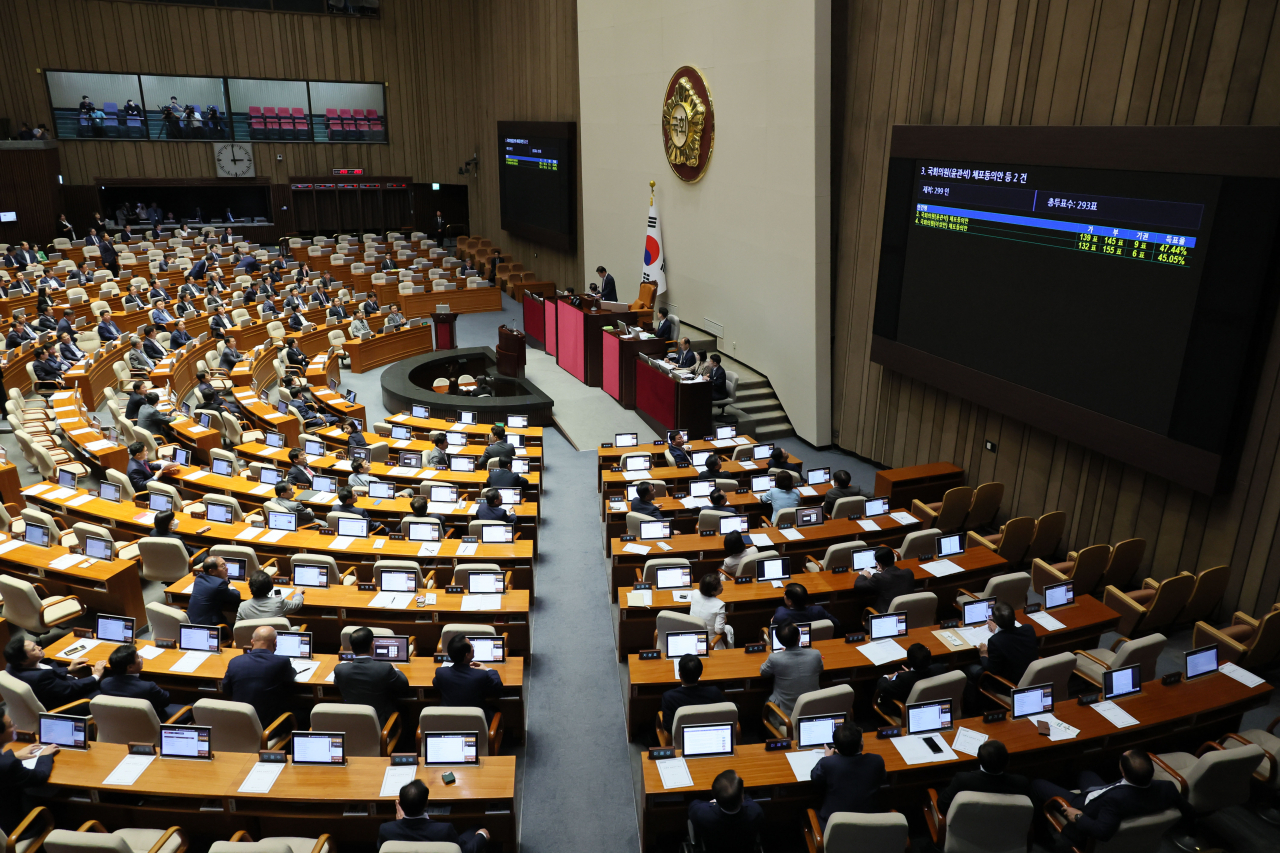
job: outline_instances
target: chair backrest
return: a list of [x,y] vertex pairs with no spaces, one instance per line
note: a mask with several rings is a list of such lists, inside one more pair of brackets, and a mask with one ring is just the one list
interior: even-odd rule
[[34,732],[38,731],[39,715],[47,710],[35,696],[28,684],[0,668],[0,698],[3,698],[6,710],[17,729]]
[[802,716],[847,713],[853,709],[854,689],[846,684],[804,692],[796,700],[791,716],[792,721]]
[[[351,647],[350,638],[351,634],[361,626],[349,625],[342,629],[340,636],[340,649],[343,651],[350,651]],[[374,636],[390,636],[394,635],[394,630],[387,628],[370,626],[370,629]]]
[[1243,666],[1264,666],[1272,661],[1280,650],[1280,608],[1274,608],[1263,616],[1257,630],[1249,642],[1246,651],[1237,662]]
[[440,644],[441,652],[447,652],[448,646],[453,637],[460,634],[466,636],[496,636],[497,632],[495,627],[491,625],[464,623],[448,623],[443,626],[441,633]]
[[1035,530],[1024,559],[1028,561],[1037,558],[1043,558],[1048,557],[1056,551],[1065,528],[1066,513],[1062,511],[1054,511],[1043,515],[1036,521]]
[[973,500],[964,524],[966,528],[971,529],[993,523],[999,511],[1005,488],[1004,484],[1000,482],[983,483],[974,489]]
[[828,571],[836,568],[853,566],[852,554],[856,551],[866,549],[866,544],[860,540],[855,540],[850,542],[837,543],[828,547],[821,561],[824,569]]
[[328,581],[330,585],[342,585],[342,579],[338,572],[336,560],[326,555],[310,554],[299,554],[291,557],[291,566],[295,571],[298,566],[316,566],[325,568],[328,573]]
[[1166,579],[1158,584],[1155,597],[1147,607],[1147,613],[1137,627],[1140,632],[1145,634],[1171,626],[1187,604],[1196,585],[1196,578],[1186,572]]
[[1180,624],[1191,624],[1198,621],[1209,619],[1217,607],[1224,593],[1230,577],[1230,567],[1226,565],[1205,568],[1195,576],[1194,588],[1183,610],[1175,619]]
[[867,814],[850,812],[835,812],[830,815],[823,831],[823,848],[826,853],[900,853],[907,848],[908,836],[908,822],[906,816],[896,812]]
[[[379,849],[379,853],[461,853],[461,848],[458,844],[451,842],[414,842],[386,841]],[[211,849],[210,853],[219,853]],[[238,853],[238,851],[229,851],[229,853]]]
[[220,544],[210,547],[209,556],[245,560],[246,575],[261,568],[255,551],[247,546],[224,544]]
[[960,486],[948,490],[943,497],[942,504],[933,522],[935,527],[944,532],[949,532],[960,528],[968,514],[972,503],[974,490],[967,486]]
[[1073,652],[1064,652],[1057,655],[1033,661],[1028,667],[1019,683],[1018,687],[1025,687],[1052,682],[1054,700],[1059,703],[1068,699],[1068,684],[1075,667],[1076,660]]
[[937,676],[918,680],[913,686],[906,704],[941,700],[950,698],[953,702],[953,709],[961,707],[962,698],[967,680],[964,671],[953,671]]
[[420,712],[419,729],[421,733],[438,732],[472,732],[476,735],[478,756],[485,756],[489,755],[488,728],[484,711],[477,707],[426,707]]
[[201,698],[193,706],[195,725],[211,726],[211,748],[213,752],[257,753],[260,749],[263,730],[253,706],[247,703],[205,698]]
[[1090,594],[1098,587],[1112,555],[1112,547],[1106,543],[1089,546],[1077,553],[1076,560],[1069,576],[1073,583],[1073,591],[1076,596]]
[[890,602],[890,612],[907,611],[907,626],[909,630],[929,626],[935,624],[938,599],[935,593],[929,592],[918,592],[897,596]]
[[964,791],[954,798],[946,816],[946,836],[943,853],[1025,853],[1034,810],[1031,800],[1027,796],[991,794]]
[[1156,853],[1166,832],[1181,818],[1181,813],[1174,807],[1155,814],[1132,818],[1122,819],[1115,834],[1107,842],[1095,841],[1092,848],[1092,853]]
[[731,511],[704,508],[700,510],[698,517],[697,526],[697,531],[712,530],[718,530],[719,519],[724,516],[736,514]]
[[777,551],[771,550],[761,551],[742,560],[739,564],[736,575],[740,577],[754,577],[756,574],[756,566],[757,562],[763,559],[767,559],[776,558],[780,556]]
[[174,640],[178,639],[180,625],[190,623],[186,612],[177,608],[155,602],[146,603],[145,608],[153,639],[169,639]]
[[380,735],[381,729],[376,711],[369,705],[327,702],[316,704],[311,713],[310,721],[312,731],[345,732],[344,748],[347,755],[377,757],[381,755]]
[[55,829],[45,838],[44,847],[47,853],[131,853],[131,849],[123,836],[112,833],[64,830]]
[[836,519],[847,518],[853,515],[862,516],[865,512],[865,497],[861,496],[850,496],[837,499],[832,508],[832,520]]
[[935,551],[936,539],[943,532],[938,528],[934,527],[912,532],[906,535],[899,550],[900,558],[904,560],[913,559],[923,554],[931,554]]
[[83,548],[86,544],[87,537],[93,536],[113,541],[114,538],[108,528],[86,522],[76,522],[72,528],[76,536],[77,543]]
[[983,594],[984,598],[995,597],[999,602],[1009,604],[1015,611],[1025,608],[1027,594],[1031,581],[1031,575],[1026,572],[1014,572],[993,577],[988,581]]
[[189,574],[188,556],[184,545],[176,539],[160,537],[143,537],[137,541],[142,567],[142,574],[145,579],[170,584]]
[[1003,535],[997,548],[997,553],[1011,563],[1021,562],[1025,556],[1034,534],[1036,520],[1029,516],[1010,518],[1002,527]]
[[672,742],[680,748],[684,726],[701,725],[719,723],[738,723],[738,707],[732,702],[722,702],[696,705],[687,705],[680,708],[671,721],[666,721],[672,736]]
[[632,512],[629,511],[626,516],[627,531],[629,535],[639,535],[641,528],[641,524],[655,519],[642,513]]
[[6,620],[21,627],[29,633],[40,635],[48,629],[44,624],[41,612],[41,601],[33,585],[24,580],[6,575],[0,575],[0,597],[4,604],[4,616]]
[[1109,668],[1114,670],[1141,663],[1141,679],[1143,683],[1156,678],[1156,666],[1158,658],[1168,640],[1162,633],[1154,633],[1146,636],[1125,642],[1111,662]]
[[1200,757],[1184,777],[1187,783],[1187,801],[1199,814],[1206,814],[1231,806],[1241,804],[1249,800],[1252,774],[1264,757],[1264,750],[1255,743],[1235,749],[1210,751]]
[[158,744],[160,733],[160,720],[151,702],[143,699],[112,696],[100,694],[90,700],[90,710],[97,728],[97,741],[116,744],[141,743]]
[[665,649],[667,634],[673,632],[707,630],[707,625],[702,619],[679,611],[662,610],[658,612],[656,620],[656,629],[659,649]]
[[1115,586],[1122,590],[1128,589],[1143,557],[1146,543],[1145,539],[1134,538],[1118,543],[1113,547],[1111,557],[1101,581],[1102,586]]
[[292,627],[286,617],[269,617],[268,618],[244,619],[238,620],[233,627],[233,642],[238,648],[250,645],[253,632],[259,627],[268,626],[280,631],[289,631]]
[[657,580],[656,576],[657,570],[662,568],[683,567],[691,567],[691,563],[686,558],[653,558],[646,561],[642,571],[642,582],[656,584]]

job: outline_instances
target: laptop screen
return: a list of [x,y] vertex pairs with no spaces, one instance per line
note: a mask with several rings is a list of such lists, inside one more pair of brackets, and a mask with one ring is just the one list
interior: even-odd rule
[[716,483],[712,480],[695,480],[689,482],[689,493],[690,497],[699,498],[704,498],[709,497],[716,488]]
[[368,488],[368,493],[370,498],[381,500],[384,499],[393,499],[395,496],[395,489],[394,484],[385,482],[378,481],[369,483]]
[[1218,667],[1217,645],[1211,645],[1185,652],[1185,675],[1187,679],[1193,679],[1217,671]]
[[219,458],[212,459],[211,467],[212,473],[223,476],[234,476],[234,470],[232,462],[228,460]]
[[841,714],[827,715],[801,716],[796,721],[796,726],[800,749],[828,746],[834,743],[834,731],[845,723],[845,715]]
[[291,738],[292,762],[297,765],[332,765],[345,763],[344,746],[344,734],[339,732],[295,732]]
[[513,473],[520,474],[527,474],[530,470],[530,462],[528,459],[516,458],[511,459],[511,469]]
[[287,402],[283,400],[279,400],[277,403],[277,412],[282,415],[288,414],[288,406]]
[[478,594],[504,593],[505,574],[501,572],[467,572],[467,593]]
[[723,536],[731,532],[747,533],[748,529],[748,518],[745,516],[731,515],[719,516],[718,523],[718,533]]
[[965,550],[963,534],[938,535],[936,542],[936,554],[939,559],[962,554]]
[[1074,600],[1073,581],[1066,581],[1061,583],[1049,585],[1044,588],[1045,608],[1047,610],[1072,604]]
[[166,758],[197,759],[211,759],[211,727],[205,726],[162,724],[160,730],[159,756]]
[[219,644],[219,628],[215,626],[184,624],[179,626],[178,646],[180,650],[218,653],[220,649]]
[[1109,700],[1141,692],[1141,664],[1134,665],[1115,670],[1106,670],[1103,674],[1104,699]]
[[861,571],[869,569],[875,569],[877,565],[874,554],[875,548],[864,548],[851,552],[852,564],[853,571]]
[[296,586],[311,588],[327,588],[329,584],[329,577],[328,568],[324,566],[301,563],[295,563],[293,567],[293,582]]
[[690,459],[693,465],[699,469],[705,469],[707,461],[714,454],[710,451],[695,451],[690,454]]
[[729,425],[725,426],[717,426],[715,432],[715,439],[720,440],[729,439],[736,436],[736,425]]
[[720,756],[732,756],[734,752],[734,743],[733,739],[734,723],[717,723],[705,725],[684,726],[682,738],[682,753],[684,758],[690,758]]
[[101,614],[96,617],[95,635],[97,639],[124,645],[134,643],[135,618],[129,617]]
[[400,592],[415,592],[417,587],[417,572],[385,569],[380,571],[379,586],[383,591]]
[[760,560],[756,562],[757,581],[763,581],[784,580],[790,577],[790,572],[787,558],[780,557]]
[[668,567],[656,569],[657,589],[679,589],[691,587],[691,569],[688,565],[681,567]]
[[74,749],[88,749],[87,730],[87,718],[78,716],[42,713],[39,716],[39,732],[38,741],[43,744],[55,744],[63,748]]
[[364,538],[368,537],[370,523],[368,519],[362,518],[344,518],[336,518],[337,524],[336,532],[339,536],[359,538]]
[[1012,719],[1019,719],[1044,713],[1051,713],[1054,707],[1053,690],[1052,683],[1013,689],[1012,694]]
[[348,454],[351,461],[370,461],[371,455],[371,450],[367,447],[352,447],[348,449]]
[[963,606],[963,624],[968,627],[983,624],[991,617],[996,598],[992,597],[965,602]]
[[511,428],[528,428],[528,415],[518,415],[512,414],[507,417],[506,425]]
[[440,529],[438,525],[432,523],[422,522],[409,522],[407,534],[410,541],[421,542],[434,542],[440,540]]
[[371,655],[374,659],[400,663],[409,662],[409,642],[410,638],[406,635],[394,635],[390,636],[374,636],[372,646]]
[[473,472],[475,469],[475,462],[474,457],[458,455],[453,455],[449,457],[449,470],[457,472]]
[[319,492],[330,493],[336,493],[337,489],[337,483],[336,478],[324,475],[313,475],[312,482],[312,490]]
[[477,736],[473,733],[443,733],[433,732],[423,734],[423,765],[473,765],[478,763]]
[[809,469],[806,473],[806,484],[812,486],[828,483],[831,479],[831,472],[828,466],[823,468]]
[[633,447],[638,445],[638,434],[634,433],[628,434],[615,434],[614,444],[616,448]]
[[274,485],[279,482],[281,478],[281,474],[279,470],[273,467],[262,467],[259,473],[261,483],[267,485]]
[[88,556],[98,560],[109,561],[114,558],[112,541],[101,537],[91,536],[86,536],[85,545],[85,554]]
[[670,538],[670,521],[662,520],[664,521],[649,521],[641,523],[639,538],[642,540],[658,540]]
[[474,660],[485,663],[500,662],[505,661],[504,637],[491,635],[466,636],[474,651]]
[[[811,639],[810,635],[811,623],[794,623],[800,632],[800,639],[799,646],[802,648],[808,648],[811,644]],[[772,651],[781,651],[784,647],[777,637],[776,632],[779,626],[773,625],[769,629]]]
[[889,512],[889,503],[888,498],[880,498],[876,499],[870,499],[865,502],[864,514],[868,517],[871,517],[885,514]]
[[910,734],[922,734],[949,730],[952,725],[952,703],[950,699],[931,702],[910,704],[906,706],[907,729]]
[[665,635],[666,655],[668,659],[677,659],[687,654],[703,657],[708,656],[708,633],[704,631],[689,631],[687,632],[670,632]]
[[869,632],[872,640],[905,636],[908,632],[907,625],[907,613],[902,610],[888,613],[869,616]]
[[310,660],[312,656],[312,636],[310,632],[277,631],[277,638],[276,655],[288,657],[294,659],[301,659]]
[[435,502],[457,503],[457,487],[450,485],[446,486],[434,485],[430,489],[430,501]]
[[480,539],[482,543],[489,544],[508,544],[514,542],[514,529],[513,525],[507,524],[486,524],[481,526],[480,531]]
[[428,406],[415,404],[411,406],[411,416],[415,418],[427,419],[430,418],[430,410]]
[[[77,475],[68,469],[58,468],[58,485],[63,488],[76,489]],[[178,464],[189,464],[186,462],[178,462]],[[175,462],[176,460],[176,451],[175,453]]]
[[297,520],[295,514],[288,512],[282,512],[270,511],[268,514],[268,528],[272,530],[277,530],[293,532],[297,530]]

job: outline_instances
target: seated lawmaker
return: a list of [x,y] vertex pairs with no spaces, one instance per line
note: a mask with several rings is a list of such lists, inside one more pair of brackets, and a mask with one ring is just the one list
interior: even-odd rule
[[863,731],[857,726],[847,722],[835,729],[833,735],[834,745],[825,747],[824,755],[811,770],[810,778],[814,785],[816,794],[822,798],[818,811],[819,825],[824,827],[833,812],[851,812],[868,813],[880,811],[877,801],[879,790],[888,780],[884,760],[878,753],[863,753]]
[[294,500],[294,487],[288,480],[282,479],[274,485],[275,496],[274,502],[287,512],[291,512],[295,515],[297,527],[301,528],[315,523],[315,516],[312,509]]
[[229,658],[220,690],[227,700],[247,703],[253,707],[263,728],[269,726],[279,717],[290,710],[296,675],[289,658],[275,654],[277,639],[275,629],[269,626],[260,626],[253,631],[249,651]]
[[788,716],[792,714],[796,700],[804,693],[819,689],[819,680],[823,667],[822,654],[816,648],[800,648],[800,632],[794,623],[783,623],[776,628],[775,635],[779,643],[783,646],[782,650],[771,653],[760,667],[760,675],[773,675],[773,688],[768,700]]
[[692,460],[688,452],[684,448],[685,440],[682,431],[676,431],[672,436],[668,445],[668,451],[676,465],[687,464],[692,464]]
[[678,344],[678,348],[676,352],[667,356],[666,360],[673,363],[674,368],[688,370],[693,368],[696,363],[697,357],[695,353],[691,348],[691,341],[687,336],[681,338]]
[[366,439],[354,420],[348,419],[342,423],[341,428],[343,434],[347,436],[349,448],[356,447],[366,447],[368,443]]
[[884,546],[876,547],[874,555],[877,568],[862,570],[855,580],[854,591],[859,592],[874,592],[877,597],[873,608],[880,613],[887,613],[894,598],[914,592],[914,575],[911,570],[896,566],[893,549]]
[[810,623],[822,620],[830,620],[833,625],[833,635],[838,637],[842,634],[839,621],[820,605],[809,603],[809,595],[805,586],[794,581],[784,588],[784,603],[777,608],[771,619],[771,624],[776,625],[786,621],[797,623]]
[[384,534],[388,531],[380,522],[373,520],[367,509],[356,506],[356,496],[351,486],[341,486],[337,493],[338,501],[335,511],[350,515],[354,515],[369,521],[369,529],[371,534]]
[[479,520],[487,520],[500,521],[511,524],[516,524],[516,518],[514,514],[504,509],[502,505],[502,496],[496,488],[490,488],[483,492],[484,502],[479,504],[475,518]]
[[823,509],[825,518],[831,518],[837,501],[844,497],[867,496],[861,489],[851,486],[851,474],[845,470],[838,470],[832,474],[833,486],[825,493],[823,501]]
[[492,702],[501,692],[503,685],[498,673],[482,663],[474,661],[474,650],[469,640],[463,634],[457,634],[450,640],[447,650],[451,665],[438,667],[432,682],[440,696],[440,705],[444,707],[477,707],[484,710],[486,719],[491,721],[496,709]]
[[765,819],[764,810],[745,793],[743,780],[731,768],[716,776],[711,789],[713,797],[711,801],[693,800],[688,807],[688,820],[697,839],[703,843],[706,853],[740,853],[756,849],[756,841]]
[[746,560],[759,554],[759,550],[754,544],[748,545],[740,532],[732,531],[724,536],[722,548],[727,553],[721,570],[727,574],[736,577],[740,575],[741,567]]
[[171,351],[176,350],[195,339],[188,333],[186,327],[185,320],[178,320],[175,330],[170,336],[169,345]]
[[965,699],[966,707],[975,711],[982,702],[979,685],[983,672],[988,671],[1015,684],[1019,682],[1029,665],[1040,657],[1038,641],[1032,624],[1017,625],[1013,608],[1007,602],[997,602],[992,608],[992,615],[986,626],[993,633],[988,640],[978,646],[980,662],[967,667],[969,682],[966,686]]
[[778,516],[783,509],[792,508],[799,506],[800,496],[794,487],[794,474],[788,470],[781,470],[775,476],[775,485],[760,497],[760,502],[769,504],[772,509],[771,520],[776,524]]
[[354,656],[352,660],[339,663],[334,669],[334,684],[339,690],[344,703],[371,706],[377,713],[380,725],[384,725],[396,710],[398,700],[414,693],[405,674],[389,662],[376,660],[371,656],[374,637],[372,630],[361,626],[350,634],[350,647]]
[[957,772],[949,786],[938,794],[938,810],[944,817],[956,795],[965,792],[992,794],[1031,796],[1031,784],[1025,776],[1004,773],[1008,763],[1008,750],[1000,740],[988,739],[979,747],[977,755],[979,766],[977,770]]
[[[47,709],[54,709],[99,693],[101,679],[106,667],[106,661],[99,661],[91,665],[85,659],[78,659],[66,665],[55,662],[46,662],[43,648],[36,641],[16,636],[5,647],[6,672],[29,685],[37,701]],[[88,715],[87,707],[80,715]]]
[[489,832],[483,828],[469,829],[460,834],[451,822],[432,820],[426,813],[429,790],[421,780],[415,779],[401,787],[396,807],[397,820],[381,824],[378,831],[377,849],[381,849],[386,842],[431,842],[456,844],[463,853],[482,853],[489,841]]
[[769,461],[769,468],[787,470],[799,474],[803,472],[800,464],[788,461],[790,456],[783,448],[775,446],[771,454]]
[[651,483],[642,482],[637,485],[636,498],[632,500],[630,507],[631,512],[642,514],[658,520],[663,520],[662,512],[652,501],[653,489]]
[[680,686],[664,692],[662,696],[660,723],[664,731],[671,732],[675,717],[679,709],[686,706],[712,704],[727,701],[721,689],[713,685],[703,685],[699,683],[703,670],[703,663],[699,657],[689,654],[681,655],[678,664]]
[[167,721],[184,708],[181,703],[170,703],[170,694],[153,682],[142,678],[143,662],[134,644],[118,646],[110,655],[107,662],[109,672],[100,682],[100,695],[146,700],[151,703],[161,723]]
[[712,385],[712,400],[721,400],[729,397],[726,372],[721,365],[721,356],[717,353],[712,353],[710,357],[710,367],[707,377]]
[[484,485],[485,488],[498,487],[512,487],[527,488],[529,484],[527,479],[511,471],[511,459],[499,456],[496,468],[490,469]]
[[907,648],[907,663],[901,670],[881,677],[878,681],[875,695],[886,710],[897,712],[890,703],[894,701],[905,703],[909,697],[912,689],[918,681],[944,674],[950,667],[946,664],[933,664],[931,658],[931,653],[927,646],[920,643],[914,643]]
[[493,458],[505,458],[509,460],[517,455],[514,446],[506,441],[505,429],[502,425],[496,424],[491,427],[491,439],[481,458],[477,463],[478,467],[487,465],[488,461]]
[[285,617],[300,610],[304,603],[304,590],[296,588],[291,596],[273,595],[274,583],[273,578],[264,571],[256,570],[249,573],[248,586],[252,597],[239,605],[236,615],[237,622],[247,619],[257,619]]
[[215,625],[233,622],[226,614],[235,612],[241,601],[241,592],[230,585],[225,558],[209,556],[204,559],[200,572],[196,573],[187,609],[187,616],[192,624]]
[[141,442],[135,442],[128,447],[130,459],[127,465],[126,474],[135,492],[146,491],[147,485],[163,467],[159,462],[148,462],[146,446]]
[[657,339],[667,341],[672,340],[674,331],[674,325],[669,318],[669,311],[665,306],[658,308],[659,322],[655,330],[654,335]]

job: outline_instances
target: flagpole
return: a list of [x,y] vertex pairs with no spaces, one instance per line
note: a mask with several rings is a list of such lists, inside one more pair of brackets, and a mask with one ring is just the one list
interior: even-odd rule
[[651,190],[650,205],[652,206],[654,202],[654,191],[656,184],[655,180],[650,180],[649,185]]

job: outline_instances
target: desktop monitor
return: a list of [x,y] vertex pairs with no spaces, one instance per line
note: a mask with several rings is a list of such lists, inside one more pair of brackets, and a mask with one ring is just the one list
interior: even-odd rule
[[950,730],[952,726],[952,699],[945,699],[936,701],[908,704],[906,708],[906,715],[907,730],[911,735],[925,734]]
[[42,547],[49,547],[50,539],[50,534],[47,528],[41,525],[28,523],[25,527],[24,534],[24,542],[27,544],[36,545]]
[[39,723],[38,742],[42,744],[55,744],[62,748],[84,750],[89,748],[87,733],[88,717],[47,713],[39,713]]
[[1105,700],[1115,699],[1141,692],[1141,664],[1136,664],[1119,669],[1103,671],[1103,692]]
[[698,469],[705,469],[708,458],[715,454],[710,451],[695,451],[690,454],[691,463]]
[[773,454],[774,445],[770,444],[756,444],[751,447],[752,454],[751,458],[756,461],[768,459]]
[[[60,487],[75,490],[77,487],[77,476],[73,471],[63,468],[57,468],[57,482]],[[177,464],[188,464],[181,462]]]
[[528,415],[517,415],[513,414],[507,416],[506,426],[510,428],[528,428]]
[[220,523],[233,523],[234,512],[231,507],[219,503],[206,502],[206,516],[207,520]]
[[806,471],[806,485],[813,486],[824,484],[831,481],[831,471],[830,467],[810,469]]
[[766,492],[773,488],[775,479],[774,475],[753,475],[751,479],[751,492],[756,493]]
[[416,592],[418,579],[418,572],[409,570],[382,569],[379,573],[379,588],[384,591],[395,592]]
[[747,516],[732,515],[726,515],[718,517],[718,531],[721,536],[726,535],[731,532],[747,533],[748,529],[748,520]]
[[431,485],[429,499],[432,502],[437,502],[456,503],[458,499],[457,494],[457,487],[452,485]]
[[211,726],[160,724],[159,757],[166,758],[208,760],[212,758],[211,741]]
[[962,608],[962,624],[967,627],[985,624],[991,617],[996,598],[991,596],[990,598],[978,599],[965,602]]
[[104,481],[99,485],[99,497],[103,499],[115,502],[120,502],[121,489],[118,485]]
[[411,416],[415,418],[426,419],[430,419],[430,409],[428,406],[415,404],[411,406]]
[[[391,438],[398,441],[405,440],[412,440],[412,434],[410,429],[404,426],[394,425],[391,428]],[[458,435],[456,432],[451,435]]]
[[684,589],[692,586],[691,566],[673,566],[656,568],[656,578],[657,588],[661,590],[670,589]]
[[293,567],[293,582],[295,586],[310,588],[327,588],[329,584],[329,573],[326,566],[296,562]]
[[505,573],[500,571],[494,572],[484,571],[467,572],[467,590],[469,594],[502,594],[505,590]]
[[148,496],[149,500],[148,504],[151,511],[159,513],[173,510],[173,501],[171,496],[157,492],[149,492]]
[[318,492],[329,493],[336,493],[338,486],[336,478],[330,476],[317,474],[313,476],[311,490]]
[[265,435],[265,443],[270,447],[278,449],[285,447],[285,438],[283,434],[278,432],[267,432]]
[[1218,667],[1217,645],[1208,645],[1200,648],[1189,650],[1184,653],[1185,659],[1185,677],[1189,680],[1217,671]]
[[296,531],[297,527],[297,519],[295,514],[290,512],[286,512],[268,511],[267,525],[268,529],[292,532]]
[[417,469],[422,467],[422,453],[419,451],[403,451],[399,453],[398,462],[401,467]]
[[135,635],[135,618],[131,617],[100,614],[96,618],[96,622],[94,635],[97,639],[124,645],[133,643]]
[[520,458],[513,458],[511,461],[511,472],[518,474],[526,474],[530,472],[531,463],[528,459]]
[[1052,682],[1023,688],[1017,688],[1012,691],[1011,698],[1011,716],[1014,720],[1046,713],[1052,713],[1054,707],[1053,686]]
[[85,541],[84,551],[85,555],[97,560],[110,561],[114,559],[114,549],[112,540],[96,536],[88,535]]
[[508,524],[485,524],[480,527],[480,542],[486,544],[511,544],[514,540],[514,525]]
[[525,436],[512,433],[505,436],[507,442],[517,448],[525,447]]
[[274,485],[280,481],[281,477],[281,472],[277,469],[273,467],[262,467],[259,471],[260,483],[266,485]]
[[461,765],[474,765],[478,763],[477,734],[468,732],[425,732],[422,737],[423,747],[423,765],[428,766]]
[[728,425],[724,426],[717,426],[715,430],[715,440],[721,440],[730,439],[736,437],[736,425]]
[[865,570],[873,570],[877,568],[877,564],[875,558],[875,548],[870,547],[851,551],[852,571],[859,572]]
[[234,467],[230,460],[219,458],[212,459],[211,468],[213,474],[224,476],[234,476]]
[[634,501],[638,496],[638,485],[628,485],[626,488],[626,501]]
[[665,636],[665,650],[667,659],[677,659],[687,654],[703,657],[709,656],[708,631],[682,631],[680,632],[668,632]]
[[219,626],[214,626],[190,624],[183,624],[179,626],[178,648],[182,651],[190,651],[220,653],[219,636]]
[[791,575],[788,559],[784,557],[757,559],[756,566],[757,582],[770,581],[781,581],[789,579]]
[[[454,432],[448,432],[446,435],[447,446],[454,447],[466,446],[467,442],[467,438],[464,433]],[[395,438],[393,427],[393,438]]]
[[458,422],[467,425],[475,425],[478,423],[476,411],[460,411],[458,413]]
[[730,756],[734,754],[734,723],[715,723],[703,725],[687,725],[683,727],[681,742],[682,754],[685,759],[693,758]]
[[323,442],[316,440],[308,439],[303,441],[303,451],[309,456],[325,456],[325,448]]
[[1073,581],[1066,581],[1056,584],[1047,585],[1044,589],[1045,611],[1072,604],[1074,600],[1074,586]]
[[888,498],[878,498],[876,499],[869,499],[865,502],[864,515],[869,518],[875,516],[886,514],[890,511]]
[[845,714],[826,714],[822,715],[803,716],[796,718],[796,729],[798,737],[798,745],[800,749],[825,747],[834,744],[834,731],[845,723]]
[[618,448],[633,447],[638,445],[638,433],[628,433],[626,434],[615,434],[614,446]]
[[406,635],[393,635],[389,636],[374,636],[371,654],[373,659],[396,663],[408,663],[410,656],[410,637]]
[[964,540],[964,534],[947,534],[936,537],[935,551],[937,558],[942,559],[963,554],[965,549]]
[[714,480],[694,480],[689,482],[689,496],[696,498],[704,498],[709,497],[716,488],[716,484]]
[[337,523],[336,532],[338,536],[358,538],[367,538],[370,531],[370,520],[365,518],[352,518],[343,517],[336,519]]
[[379,481],[368,483],[368,497],[378,500],[391,499],[395,499],[395,486],[391,483]]
[[484,663],[505,662],[505,638],[500,635],[480,635],[474,636],[468,635],[467,639],[471,644],[474,654],[474,660]]
[[794,527],[802,527],[818,525],[823,523],[822,509],[819,507],[800,507],[796,509],[795,520]]
[[189,403],[184,402],[180,405],[180,409],[183,414],[189,417],[191,416],[191,407]]
[[660,521],[649,521],[640,523],[640,531],[639,538],[642,540],[661,540],[670,538],[671,534],[670,527],[670,521],[666,520]]
[[311,660],[312,656],[312,632],[276,631],[277,642],[275,654],[293,659]]
[[905,636],[908,632],[906,611],[896,611],[883,614],[871,615],[868,620],[869,635],[872,640]]
[[639,471],[650,470],[652,465],[652,460],[650,456],[646,454],[637,456],[628,456],[624,461],[624,467],[626,471]]
[[520,487],[499,487],[498,490],[502,506],[519,506],[522,502],[522,495]]
[[295,731],[291,739],[292,763],[296,765],[341,765],[346,763],[344,745],[345,734],[340,732]]
[[[811,623],[806,622],[804,623],[794,623],[799,630],[800,636],[799,647],[804,648],[810,647],[811,643]],[[776,631],[781,625],[771,625],[769,628],[769,634],[772,651],[781,651],[784,647],[777,637]]]
[[421,542],[435,542],[440,541],[440,528],[437,524],[425,522],[410,522],[408,526],[407,535],[408,541]]
[[369,447],[364,447],[354,447],[348,449],[348,456],[351,461],[371,461],[371,451]]
[[453,455],[449,457],[449,470],[457,472],[474,472],[475,468],[475,461],[474,457],[459,455]]

